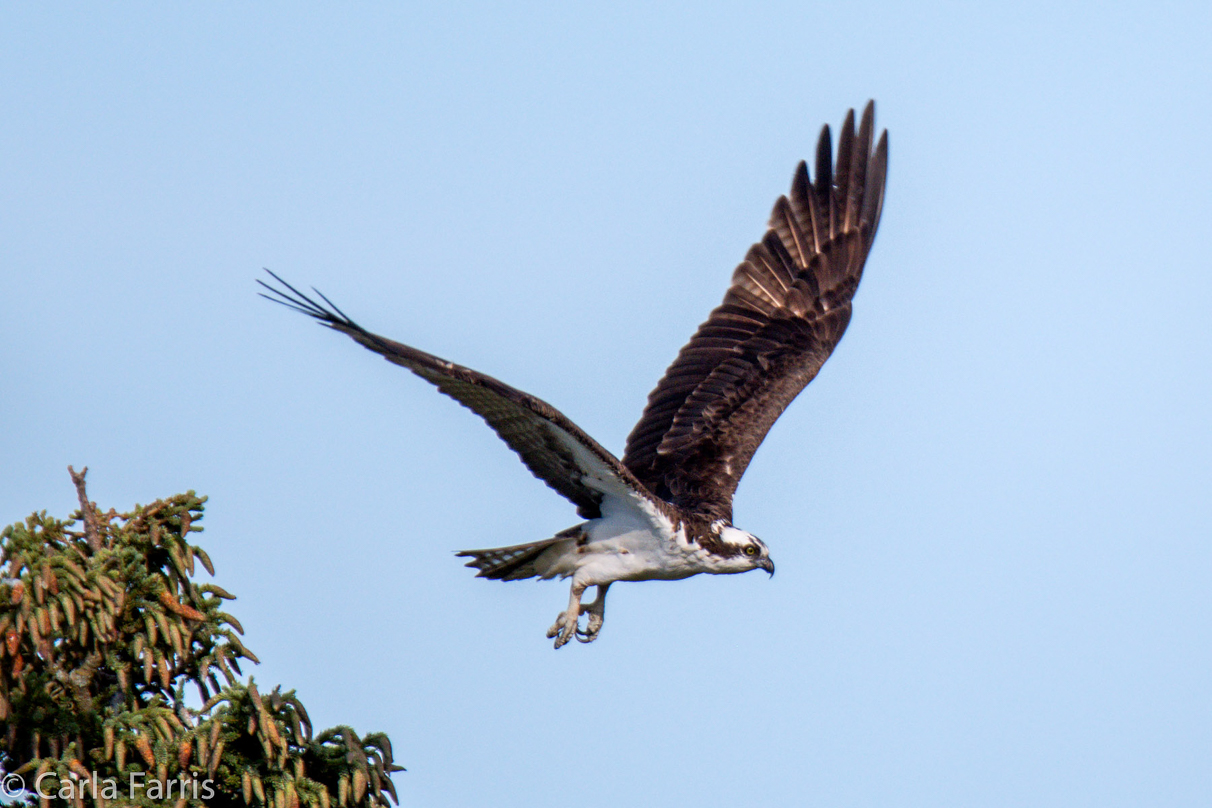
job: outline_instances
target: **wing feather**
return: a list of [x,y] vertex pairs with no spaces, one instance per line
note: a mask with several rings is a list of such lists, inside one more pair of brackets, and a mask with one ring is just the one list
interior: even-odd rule
[[629,437],[623,462],[650,491],[684,509],[708,518],[731,520],[731,499],[742,474],[771,426],[797,394],[813,379],[840,339],[850,319],[851,303],[882,212],[888,149],[886,132],[872,151],[875,106],[867,104],[856,132],[854,110],[849,111],[839,133],[835,165],[829,127],[823,127],[816,151],[814,184],[803,161],[796,168],[789,193],[774,204],[768,231],[736,269],[723,302],[699,328],[650,395],[646,410]]
[[578,513],[585,518],[598,518],[604,496],[653,501],[652,495],[619,460],[550,404],[481,373],[364,330],[317,291],[328,307],[320,305],[273,273],[266,270],[283,288],[257,281],[272,294],[262,296],[315,318],[319,322],[350,337],[364,347],[409,370],[437,387],[440,391],[479,415],[513,450],[532,473],[577,506]]

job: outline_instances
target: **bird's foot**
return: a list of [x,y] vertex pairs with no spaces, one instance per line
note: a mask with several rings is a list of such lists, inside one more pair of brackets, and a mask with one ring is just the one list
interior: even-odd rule
[[606,593],[611,584],[607,583],[598,586],[596,599],[588,604],[582,604],[580,613],[588,615],[586,629],[583,631],[578,628],[576,638],[579,642],[586,643],[593,642],[597,637],[603,625]]
[[588,618],[585,630],[577,629],[576,634],[576,639],[582,643],[586,643],[593,642],[597,637],[600,631],[604,621],[604,615],[598,612],[588,611]]
[[578,632],[579,608],[572,608],[559,614],[554,624],[547,630],[546,637],[555,639],[554,648],[558,649],[569,642]]

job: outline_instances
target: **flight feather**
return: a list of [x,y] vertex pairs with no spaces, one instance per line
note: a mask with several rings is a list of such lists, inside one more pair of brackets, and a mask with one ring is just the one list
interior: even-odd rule
[[317,290],[325,305],[318,303],[270,271],[266,270],[283,288],[257,281],[271,294],[264,297],[311,316],[323,324],[352,338],[364,347],[409,370],[437,387],[440,391],[478,414],[517,454],[531,472],[578,507],[578,513],[585,518],[598,518],[603,497],[608,493],[651,498],[644,488],[618,459],[553,406],[492,377],[367,331],[349,318]]
[[883,202],[888,154],[886,132],[873,147],[874,107],[868,103],[856,133],[853,110],[847,116],[839,134],[836,164],[832,158],[830,131],[826,125],[818,141],[815,183],[810,180],[806,164],[799,163],[789,193],[775,202],[767,232],[736,269],[723,301],[693,335],[650,395],[644,413],[627,440],[623,462],[651,492],[683,509],[709,518],[731,521],[733,494],[756,449],[784,409],[816,375],[846,330],[855,293],[878,225]]

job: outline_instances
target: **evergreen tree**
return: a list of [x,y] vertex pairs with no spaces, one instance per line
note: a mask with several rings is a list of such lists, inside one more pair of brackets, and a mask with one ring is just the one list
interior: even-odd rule
[[[396,798],[390,773],[403,770],[394,764],[389,739],[379,732],[362,737],[345,725],[313,735],[306,710],[292,691],[261,693],[251,678],[243,682],[239,660],[258,660],[241,642],[242,626],[223,606],[235,597],[217,585],[193,580],[198,565],[215,574],[205,550],[189,541],[199,532],[205,498],[189,492],[134,508],[130,513],[102,512],[87,498],[84,476],[69,467],[82,507],[65,522],[38,512],[0,532],[0,770],[23,777],[31,801],[74,805],[184,805],[377,808]],[[196,689],[201,705],[196,710],[187,705],[186,688]]]

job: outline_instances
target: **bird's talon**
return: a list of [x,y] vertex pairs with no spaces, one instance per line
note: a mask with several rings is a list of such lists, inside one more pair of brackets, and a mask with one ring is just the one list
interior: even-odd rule
[[554,648],[558,649],[569,642],[579,631],[577,623],[579,613],[570,617],[569,612],[561,612],[556,621],[547,632],[547,638],[555,638]]
[[595,638],[600,631],[604,621],[604,615],[598,612],[590,612],[588,617],[586,629],[584,633]]

